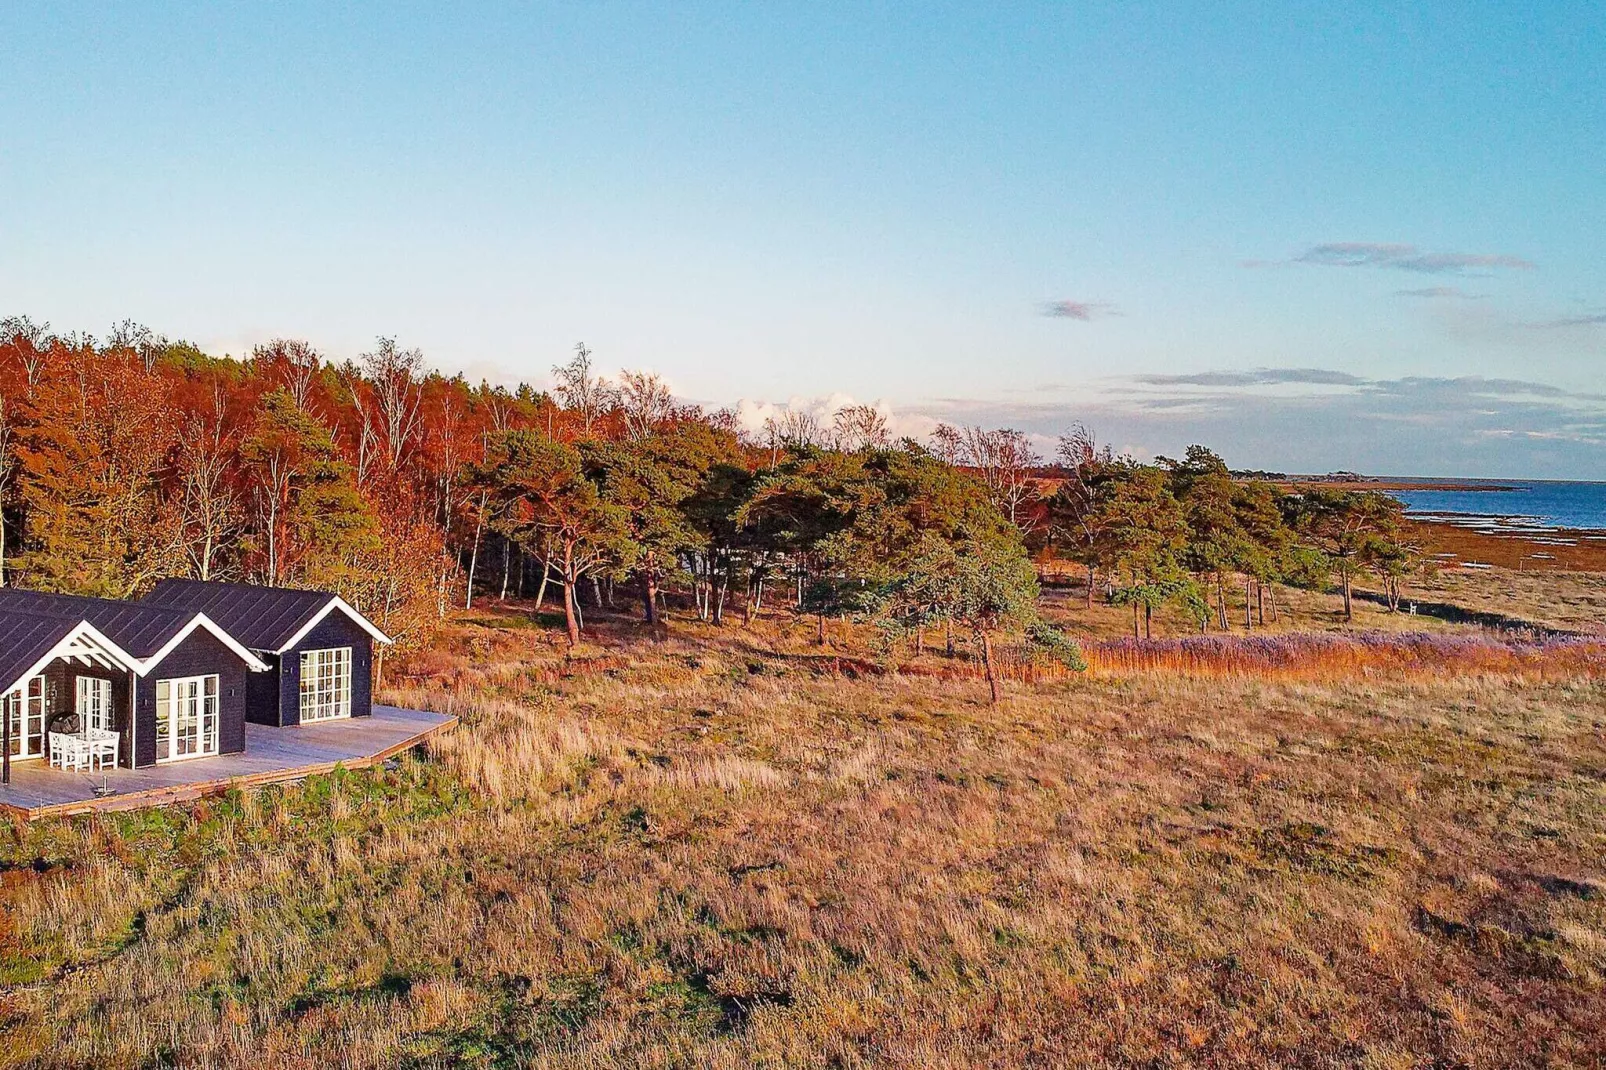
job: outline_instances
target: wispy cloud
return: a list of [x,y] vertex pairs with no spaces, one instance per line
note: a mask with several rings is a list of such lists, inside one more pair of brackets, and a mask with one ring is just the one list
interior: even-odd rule
[[1042,314],[1052,318],[1070,319],[1084,322],[1113,315],[1119,315],[1118,309],[1111,303],[1100,301],[1080,301],[1067,299],[1047,303],[1042,308]]
[[1530,324],[1534,327],[1546,329],[1555,329],[1606,325],[1606,312],[1559,318]]
[[1606,466],[1606,396],[1523,379],[1497,379],[1474,376],[1369,378],[1331,369],[1269,368],[1252,370],[1113,377],[1080,383],[1075,397],[981,401],[950,399],[919,407],[933,418],[1014,427],[1046,441],[1074,423],[1086,424],[1112,443],[1142,443],[1140,453],[1176,454],[1195,441],[1209,444],[1236,466],[1310,472],[1350,469],[1378,474],[1589,478]]
[[[1454,275],[1478,274],[1491,269],[1531,269],[1535,265],[1527,259],[1509,254],[1446,252],[1426,252],[1413,245],[1400,243],[1332,242],[1314,245],[1291,259],[1289,263],[1316,266],[1389,269],[1425,274]],[[1271,262],[1250,260],[1242,263],[1248,267],[1270,266]]]
[[1266,385],[1295,384],[1352,386],[1364,385],[1370,381],[1340,371],[1310,368],[1264,368],[1247,371],[1218,371],[1173,375],[1148,374],[1131,377],[1132,381],[1148,385],[1166,386],[1239,387]]
[[1438,300],[1477,300],[1482,299],[1484,295],[1470,293],[1459,287],[1453,286],[1434,286],[1422,288],[1395,290],[1395,296],[1421,299]]

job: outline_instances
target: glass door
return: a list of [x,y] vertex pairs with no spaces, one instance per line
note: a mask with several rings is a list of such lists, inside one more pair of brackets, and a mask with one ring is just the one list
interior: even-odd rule
[[111,684],[109,680],[80,676],[77,680],[77,710],[82,728],[113,730],[113,715],[111,699]]
[[217,754],[219,733],[218,675],[157,681],[157,756],[159,762],[179,760]]
[[29,680],[26,685],[7,694],[3,701],[3,716],[9,721],[12,758],[37,758],[44,754],[45,730],[45,680],[37,676]]

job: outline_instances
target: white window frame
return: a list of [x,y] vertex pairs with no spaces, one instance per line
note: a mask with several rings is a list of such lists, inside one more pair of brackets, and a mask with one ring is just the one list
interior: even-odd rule
[[13,760],[25,760],[44,757],[46,741],[45,721],[46,707],[46,683],[42,674],[31,677],[21,686],[6,694],[0,704],[0,714],[12,720],[11,743]]
[[76,711],[79,717],[81,728],[95,728],[109,731],[114,730],[114,712],[112,702],[112,681],[103,678],[80,675],[76,677]]
[[353,648],[346,646],[302,651],[300,656],[299,697],[299,722],[305,724],[351,717]]
[[[156,680],[156,743],[158,764],[214,756],[219,753],[220,720],[220,679],[218,674]],[[195,749],[186,753],[178,753],[183,737],[177,730],[174,714],[178,711],[176,703],[188,703],[195,716],[194,740]]]

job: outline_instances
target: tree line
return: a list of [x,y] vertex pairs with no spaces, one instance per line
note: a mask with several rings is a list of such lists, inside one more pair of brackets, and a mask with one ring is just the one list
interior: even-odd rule
[[1178,607],[1202,630],[1230,628],[1228,582],[1243,583],[1243,624],[1248,629],[1277,616],[1280,585],[1324,589],[1337,582],[1346,621],[1353,619],[1353,582],[1364,573],[1377,578],[1389,610],[1398,610],[1402,580],[1425,564],[1419,547],[1411,542],[1401,503],[1382,493],[1303,485],[1296,492],[1269,481],[1235,475],[1221,458],[1203,446],[1191,446],[1182,459],[1159,458],[1154,464],[1142,464],[1098,446],[1089,431],[1078,427],[1060,439],[1057,487],[1041,503],[1042,542],[1086,569],[1087,599],[1100,587],[1108,600],[1133,607],[1134,634],[1149,636],[1153,611],[1169,603]]
[[783,411],[755,432],[740,429],[733,414],[680,404],[660,378],[644,371],[603,378],[583,344],[553,372],[553,390],[474,384],[426,370],[422,354],[385,337],[355,360],[331,361],[302,340],[273,340],[240,359],[215,357],[126,321],[100,340],[15,317],[0,322],[0,583],[127,598],[167,575],[337,589],[405,642],[422,642],[450,607],[517,594],[561,606],[569,643],[580,642],[588,611],[633,600],[646,623],[658,625],[670,601],[716,626],[778,604],[816,619],[865,619],[921,648],[935,629],[951,649],[956,628],[976,641],[992,675],[992,635],[1009,627],[1074,661],[1074,645],[1036,616],[1038,566],[1056,556],[1085,566],[1089,595],[1132,607],[1139,623],[1167,602],[1183,606],[1204,626],[1226,626],[1227,584],[1239,576],[1276,615],[1275,586],[1340,579],[1348,611],[1351,578],[1363,569],[1396,579],[1415,564],[1390,498],[1336,492],[1283,493],[1268,483],[1236,480],[1215,455],[1195,446],[1183,460],[1143,464],[1098,448],[1082,430],[1064,436],[1057,465],[1044,466],[1018,431],[939,427],[926,443],[894,438],[882,413],[853,405],[826,417]]

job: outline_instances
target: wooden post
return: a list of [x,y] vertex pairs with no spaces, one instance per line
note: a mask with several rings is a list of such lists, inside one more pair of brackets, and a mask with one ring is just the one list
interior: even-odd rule
[[978,629],[983,652],[984,667],[990,693],[991,703],[995,705],[999,703],[1001,697],[999,684],[994,665],[992,647],[989,634],[986,629]]

